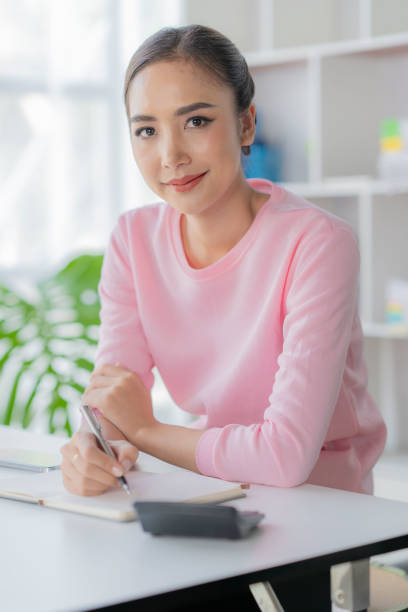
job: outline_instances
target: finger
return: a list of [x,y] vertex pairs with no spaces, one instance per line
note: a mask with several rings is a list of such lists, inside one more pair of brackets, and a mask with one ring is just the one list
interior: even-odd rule
[[96,408],[103,412],[102,405],[104,401],[105,397],[105,392],[100,388],[96,388],[88,387],[82,396],[81,400],[83,404]]
[[[88,478],[90,474],[86,461],[81,457],[79,449],[75,444],[71,444],[69,448],[64,452],[61,467],[64,473],[68,475],[72,479],[76,480]],[[104,484],[109,486],[116,479],[112,478],[107,479],[102,477]],[[90,471],[95,468],[89,463]],[[94,435],[89,434],[91,441]],[[76,433],[76,441],[78,437]]]
[[129,369],[119,364],[119,362],[116,362],[116,364],[106,364],[101,366],[101,367],[94,371],[95,374],[106,376],[117,376],[118,374],[122,374],[130,371]]
[[90,380],[90,384],[88,385],[87,389],[102,387],[110,386],[117,382],[117,375],[116,377],[100,375],[95,375],[97,376],[92,376]]
[[62,456],[61,468],[65,467],[64,466],[76,461],[79,457],[79,453],[77,448],[76,441],[78,436],[77,432],[72,439],[67,443],[60,448],[60,452]]
[[139,450],[133,445],[128,442],[123,440],[117,441],[111,441],[110,443],[113,448],[115,453],[117,454],[118,460],[121,464],[126,472],[130,470],[134,465],[139,455]]
[[[77,483],[82,477],[76,468],[76,464],[79,458],[79,453],[75,452],[70,455],[65,454],[62,461],[61,466],[61,470],[64,478],[69,479],[71,486],[71,490],[73,487],[78,488]],[[94,485],[98,485],[95,482]]]
[[63,457],[67,455],[72,455],[72,449],[75,445],[72,439],[67,443],[65,444],[60,448],[60,453],[61,453]]
[[62,479],[64,487],[71,493],[76,493],[75,486],[72,480],[67,474],[64,470],[62,473]]
[[76,443],[79,455],[80,455],[76,462],[77,464],[81,459],[82,473],[84,473],[83,468],[84,464],[90,464],[116,477],[122,475],[123,471],[122,467],[118,461],[108,455],[101,449],[97,445],[96,439],[93,434],[86,432],[81,432],[82,435],[78,437]]
[[91,445],[96,445],[96,440],[92,434],[84,432],[77,432],[68,443],[61,448],[62,459],[61,468],[63,474],[63,478],[67,478],[67,483],[64,484],[68,490],[77,494],[86,495],[92,495],[101,493],[109,487],[114,485],[117,479],[109,475],[101,471],[95,473],[94,468],[87,471],[84,463],[81,458],[78,446],[79,441],[87,443]]
[[63,473],[63,483],[65,487],[68,491],[77,495],[84,495],[88,496],[101,494],[109,487],[85,478],[78,478],[78,474],[70,472],[68,466]]
[[84,494],[84,491],[96,492],[107,489],[105,488],[116,486],[117,482],[117,478],[113,475],[93,464],[87,463],[79,453],[77,453],[73,456],[72,461],[66,461],[64,468],[64,473],[74,482],[76,487]]

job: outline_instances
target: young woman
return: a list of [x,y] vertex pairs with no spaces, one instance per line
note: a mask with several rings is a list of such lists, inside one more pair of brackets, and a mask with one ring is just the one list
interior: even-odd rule
[[[383,449],[386,435],[385,425],[367,387],[367,372],[363,357],[363,337],[358,312],[359,247],[350,224],[266,179],[245,179],[240,154],[249,155],[255,132],[254,85],[245,60],[233,43],[213,29],[194,25],[163,29],[147,39],[132,56],[126,75],[124,93],[134,158],[147,184],[161,200],[120,215],[106,251],[99,289],[101,301],[101,332],[94,372],[82,400],[98,411],[107,438],[116,442],[118,461],[111,460],[98,448],[94,437],[83,426],[63,449],[63,478],[67,490],[82,495],[96,495],[117,484],[116,476],[126,472],[137,459],[138,449],[171,463],[208,475],[228,480],[291,487],[306,482],[369,494],[373,492],[372,469]],[[177,406],[200,417],[191,428],[157,422],[151,406],[152,367],[156,365]]]

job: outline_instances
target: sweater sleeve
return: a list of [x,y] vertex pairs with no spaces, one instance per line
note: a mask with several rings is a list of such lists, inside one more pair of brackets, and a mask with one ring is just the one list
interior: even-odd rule
[[278,367],[262,422],[247,426],[231,424],[218,428],[210,428],[202,435],[196,449],[196,460],[199,471],[207,475],[233,481],[243,481],[285,487],[297,486],[307,480],[319,456],[337,401],[343,376],[357,301],[360,258],[358,243],[351,229],[331,225],[300,239],[291,263],[282,300],[283,306],[283,347],[277,361]]
[[152,370],[154,364],[140,320],[129,254],[129,244],[125,222],[125,216],[121,215],[111,235],[104,257],[100,281],[98,288],[101,304],[100,317],[101,321],[99,341],[95,362],[95,368],[117,362],[137,373],[146,387],[151,391],[154,381]]

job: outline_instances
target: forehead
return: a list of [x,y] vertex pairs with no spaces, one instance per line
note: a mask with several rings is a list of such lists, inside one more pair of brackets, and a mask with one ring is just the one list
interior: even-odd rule
[[199,100],[218,105],[228,105],[233,103],[233,93],[230,87],[222,84],[200,66],[183,60],[175,60],[171,61],[162,61],[146,66],[133,78],[128,91],[128,103],[130,115],[146,112],[153,114],[153,109],[157,112],[171,112],[182,106]]

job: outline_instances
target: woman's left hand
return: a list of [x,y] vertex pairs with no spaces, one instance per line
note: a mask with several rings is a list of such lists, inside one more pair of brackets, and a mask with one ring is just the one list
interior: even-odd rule
[[83,403],[100,410],[106,418],[116,426],[130,442],[134,441],[137,433],[140,429],[151,426],[157,423],[153,415],[151,396],[149,391],[136,373],[118,364],[112,365],[107,365],[102,366],[93,372],[90,378],[90,382],[82,398]]

